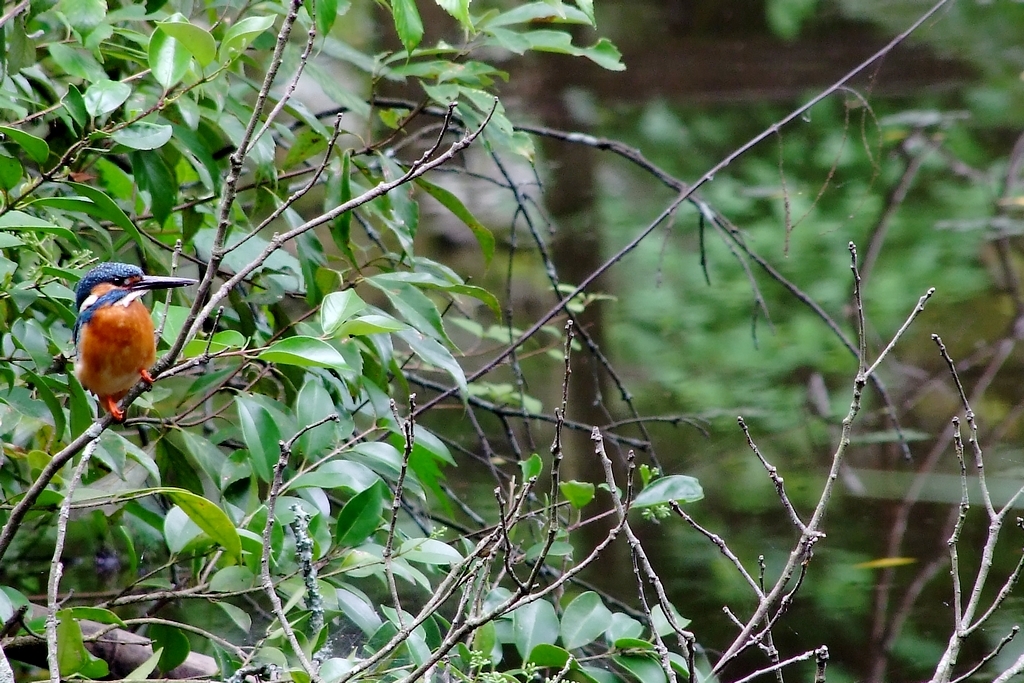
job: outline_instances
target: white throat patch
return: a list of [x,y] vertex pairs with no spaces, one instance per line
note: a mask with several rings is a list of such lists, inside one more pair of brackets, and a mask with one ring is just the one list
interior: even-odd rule
[[134,301],[144,295],[145,291],[143,290],[138,290],[130,292],[126,295],[115,304],[127,307]]

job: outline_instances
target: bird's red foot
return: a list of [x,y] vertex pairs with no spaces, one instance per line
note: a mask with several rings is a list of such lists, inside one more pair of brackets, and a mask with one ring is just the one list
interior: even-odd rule
[[147,383],[151,385],[156,381],[151,375],[147,369],[143,368],[140,371],[141,378]]
[[124,422],[124,411],[120,409],[117,402],[113,396],[107,396],[102,398],[102,402],[107,410],[113,417],[116,422]]

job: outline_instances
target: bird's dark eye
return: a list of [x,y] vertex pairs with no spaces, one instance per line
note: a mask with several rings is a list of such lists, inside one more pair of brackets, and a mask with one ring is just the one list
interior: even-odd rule
[[126,278],[122,277],[116,277],[111,281],[116,285],[121,286],[125,284],[126,282]]

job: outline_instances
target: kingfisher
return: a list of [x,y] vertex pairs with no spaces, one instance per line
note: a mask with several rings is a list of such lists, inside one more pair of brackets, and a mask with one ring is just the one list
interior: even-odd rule
[[186,286],[197,283],[195,279],[146,275],[140,267],[124,263],[108,262],[95,266],[79,282],[76,289],[76,306],[78,313],[73,332],[73,339],[77,350],[75,373],[82,386],[96,395],[101,405],[119,422],[124,420],[124,412],[117,404],[140,379],[150,384],[155,382],[148,369],[156,360],[155,332],[150,313],[140,299],[147,291]]

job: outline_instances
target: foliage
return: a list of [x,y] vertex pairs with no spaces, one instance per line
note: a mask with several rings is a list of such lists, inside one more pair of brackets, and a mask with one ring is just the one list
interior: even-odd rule
[[[532,198],[512,176],[535,160],[534,142],[494,95],[509,75],[495,64],[511,55],[548,51],[620,71],[620,53],[604,38],[582,46],[577,30],[595,25],[592,1],[473,5],[467,0],[437,0],[442,25],[414,0],[197,4],[173,1],[114,6],[100,0],[21,4],[5,19],[0,134],[0,314],[2,321],[0,572],[0,680],[9,662],[48,669],[50,678],[171,675],[227,680],[410,681],[441,676],[467,681],[665,682],[718,676],[741,656],[761,650],[760,674],[812,659],[822,681],[829,650],[818,645],[782,661],[771,634],[803,583],[867,387],[887,353],[859,357],[850,405],[824,485],[790,494],[741,421],[760,479],[773,483],[793,546],[756,579],[723,541],[682,507],[705,496],[696,477],[662,471],[654,453],[634,454],[652,447],[645,420],[582,318],[613,297],[584,289],[635,247],[644,259],[659,218],[579,284],[558,281]],[[832,249],[831,224],[810,235],[792,217],[820,220],[833,211],[869,216],[873,174],[894,182],[901,172],[846,144],[851,109],[831,102],[813,110],[817,139],[783,139],[780,165],[754,161],[696,195],[675,178],[690,169],[654,170],[635,149],[568,131],[538,133],[621,153],[673,188],[662,214],[694,217],[723,239],[698,245],[715,283],[704,307],[623,299],[640,335],[619,344],[641,357],[654,337],[703,327],[723,334],[685,340],[688,361],[659,360],[672,399],[689,407],[733,405],[742,396],[785,427],[799,420],[795,393],[785,380],[809,365],[849,381],[848,349],[801,312],[778,317],[777,350],[791,349],[753,390],[702,378],[698,371],[750,343],[749,328],[722,312],[760,299],[767,309],[795,295],[778,277],[760,286],[731,255],[755,256],[730,218],[813,273],[848,269],[846,249]],[[150,303],[162,353],[151,389],[140,382],[123,401],[132,409],[124,426],[101,414],[70,368],[76,283],[95,261],[136,261],[151,273],[177,272],[199,278],[196,290],[177,290]],[[636,530],[670,519],[716,549],[753,610],[734,617],[739,634],[706,650],[670,598]],[[483,288],[424,248],[421,220],[440,205],[484,268],[506,255],[510,275],[518,257],[516,227],[527,225],[557,305],[522,329],[512,317],[513,281]],[[615,381],[642,439],[571,419],[570,379],[579,351]],[[885,298],[865,305],[858,288],[853,309],[887,331],[908,312],[902,285],[934,267],[956,268],[942,238],[896,283],[873,271]],[[818,197],[782,186],[783,205],[767,210],[755,191],[788,175],[838,172],[855,191]],[[585,582],[584,570],[606,567],[618,547],[627,549],[636,584],[629,604]],[[482,180],[513,197],[508,242],[479,213],[465,182]],[[770,22],[781,36],[796,36],[815,2],[768,2]],[[824,278],[808,287],[811,298],[832,309],[849,301],[849,281]],[[531,393],[524,367],[562,380],[553,408]],[[681,291],[706,278],[690,252],[670,254]],[[920,143],[932,127],[882,118],[876,130]],[[533,425],[547,421],[553,438],[548,457],[537,452]],[[963,638],[956,634],[937,669],[948,680]],[[976,206],[983,188],[947,186],[952,199]],[[585,453],[596,471],[574,478],[567,458]],[[696,143],[694,157],[712,164],[730,151]],[[991,550],[1007,509],[989,508]],[[868,347],[867,330],[853,324],[856,343]],[[491,432],[504,432],[507,448],[493,448]],[[388,27],[378,45],[365,28]],[[970,623],[980,602],[972,599],[962,616]],[[681,307],[690,317],[672,321],[665,312]],[[486,485],[466,489],[481,471]],[[857,582],[853,571],[832,585]],[[111,656],[100,637],[119,644]],[[476,357],[498,344],[489,362]]]
[[[431,196],[463,223],[489,264],[496,240],[456,194],[423,175],[454,161],[471,144],[531,160],[533,141],[515,130],[491,91],[507,75],[474,55],[541,50],[587,58],[609,69],[621,69],[616,49],[604,39],[584,48],[572,42],[566,26],[594,24],[592,3],[526,3],[503,10],[470,11],[468,2],[438,2],[462,34],[460,42],[427,44],[424,22],[411,0],[383,3],[401,48],[381,51],[353,41],[348,25],[374,8],[335,1],[206,6],[169,2],[109,7],[101,0],[64,0],[21,7],[4,29],[6,50],[0,104],[11,123],[2,127],[0,231],[4,365],[2,405],[4,529],[1,617],[13,625],[26,607],[25,632],[45,633],[51,676],[104,677],[110,670],[140,678],[156,670],[239,678],[285,670],[295,680],[412,679],[441,664],[462,678],[531,676],[540,669],[607,680],[598,662],[632,673],[656,661],[643,625],[586,590],[567,600],[562,619],[554,607],[569,578],[598,555],[575,564],[565,527],[596,494],[591,483],[554,480],[547,494],[537,485],[541,460],[503,487],[501,524],[474,534],[435,512],[453,510],[445,472],[456,464],[444,440],[419,424],[411,386],[420,376],[445,378],[463,402],[486,393],[486,385],[470,386],[449,333],[452,318],[474,301],[500,316],[498,299],[415,249],[422,197]],[[140,262],[148,272],[196,273],[199,291],[173,294],[152,306],[164,354],[152,392],[128,396],[138,408],[122,430],[101,416],[69,367],[75,282],[101,259]],[[114,595],[60,609],[62,556],[112,555]],[[144,661],[105,661],[88,646],[98,625],[141,629],[154,646]],[[668,477],[645,491],[648,506],[700,497],[695,480]],[[379,105],[374,95],[382,82],[407,83],[424,94],[420,103]],[[333,101],[321,112],[292,95],[305,74]],[[53,552],[46,587],[25,571],[37,550]],[[343,65],[363,76],[356,87],[339,86],[335,74]],[[39,664],[14,639],[4,644],[8,658]],[[44,590],[47,604],[30,606],[26,595]],[[359,644],[344,649],[334,641],[346,632]],[[573,652],[599,655],[583,668]],[[418,111],[439,122],[421,126]],[[672,628],[662,615],[655,633]]]

